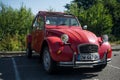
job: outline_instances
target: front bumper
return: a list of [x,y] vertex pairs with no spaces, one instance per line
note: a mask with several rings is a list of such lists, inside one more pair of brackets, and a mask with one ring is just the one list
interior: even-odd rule
[[111,61],[111,59],[107,59],[107,54],[104,54],[104,56],[101,60],[93,61],[77,61],[75,60],[75,56],[73,54],[73,60],[70,62],[59,62],[59,66],[67,67],[80,68],[91,68],[98,65],[106,64]]

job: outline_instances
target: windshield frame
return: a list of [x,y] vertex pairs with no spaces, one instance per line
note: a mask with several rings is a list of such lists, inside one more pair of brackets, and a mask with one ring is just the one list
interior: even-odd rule
[[[74,26],[76,27],[81,26],[77,18],[72,16],[66,15],[64,16],[46,16],[45,19],[45,24],[48,25],[61,26],[71,26],[69,27]],[[55,18],[58,19],[54,21],[57,23],[53,24],[49,24],[51,23],[47,21],[49,17],[50,19]],[[69,20],[68,23],[69,24],[59,24],[60,22],[61,21],[65,23],[64,21],[60,20],[61,19],[65,19]],[[72,21],[70,20],[75,20],[76,24],[72,25]]]

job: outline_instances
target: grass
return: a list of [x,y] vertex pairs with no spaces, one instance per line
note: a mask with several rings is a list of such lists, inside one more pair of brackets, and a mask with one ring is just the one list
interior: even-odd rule
[[120,45],[120,40],[116,41],[112,42],[114,41],[110,42],[112,45]]

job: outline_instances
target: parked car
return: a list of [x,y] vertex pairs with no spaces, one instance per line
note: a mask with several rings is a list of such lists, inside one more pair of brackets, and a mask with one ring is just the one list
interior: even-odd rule
[[55,71],[58,66],[67,67],[79,68],[83,67],[90,67],[103,70],[102,69],[107,65],[107,62],[111,61],[112,51],[111,46],[108,41],[108,37],[107,35],[103,35],[99,37],[98,37],[93,33],[85,29],[88,27],[86,26],[81,27],[81,26],[78,20],[74,15],[58,12],[53,12],[39,11],[34,20],[33,21],[31,28],[30,28],[31,30],[29,35],[27,35],[27,39],[26,44],[27,44],[26,49],[27,47],[26,51],[28,58],[31,58],[32,56],[32,51],[36,51],[35,52],[40,54],[40,57],[43,63],[44,68],[46,72],[50,73]]

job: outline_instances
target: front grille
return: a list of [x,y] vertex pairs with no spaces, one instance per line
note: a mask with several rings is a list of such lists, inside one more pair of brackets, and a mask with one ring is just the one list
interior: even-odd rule
[[98,52],[98,46],[94,44],[81,44],[83,45],[79,45],[78,48],[79,53],[93,53]]

